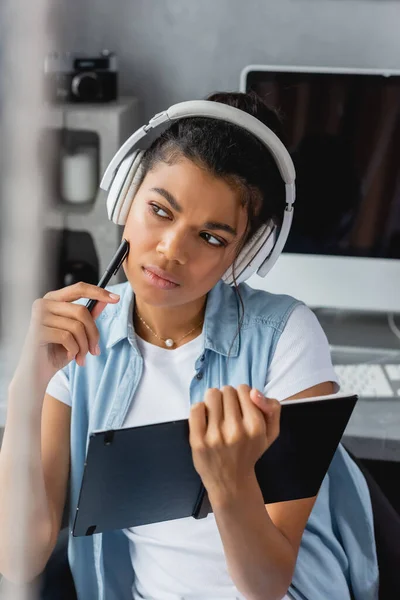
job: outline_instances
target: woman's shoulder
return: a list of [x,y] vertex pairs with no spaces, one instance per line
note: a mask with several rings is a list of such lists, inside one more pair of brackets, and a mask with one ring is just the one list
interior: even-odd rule
[[261,320],[266,319],[279,321],[283,320],[285,321],[297,306],[304,306],[303,302],[287,294],[275,294],[262,289],[256,289],[245,283],[239,284],[239,293],[244,305],[245,313],[249,316]]

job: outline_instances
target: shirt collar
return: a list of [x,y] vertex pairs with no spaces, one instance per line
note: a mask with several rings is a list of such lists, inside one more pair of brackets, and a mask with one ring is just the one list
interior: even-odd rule
[[[204,325],[203,327],[205,343],[205,349],[210,349],[222,355],[234,357],[238,355],[240,338],[239,329],[239,311],[237,294],[233,288],[220,281],[212,289],[208,294]],[[139,353],[136,342],[132,318],[134,303],[134,293],[128,281],[120,287],[121,294],[119,303],[112,307],[112,312],[105,309],[99,318],[110,318],[108,341],[106,347],[111,348],[123,339],[128,338],[135,352]]]
[[106,346],[109,349],[125,338],[129,339],[134,332],[133,330],[132,315],[134,303],[134,293],[128,281],[116,291],[120,292],[120,300],[117,304],[112,306],[112,310],[106,315],[108,306],[103,312],[101,316],[104,314],[104,318],[109,317],[110,319],[108,338]]
[[239,350],[240,333],[239,330],[239,311],[237,294],[235,290],[220,280],[208,294],[204,326],[205,348],[226,356],[237,357]]

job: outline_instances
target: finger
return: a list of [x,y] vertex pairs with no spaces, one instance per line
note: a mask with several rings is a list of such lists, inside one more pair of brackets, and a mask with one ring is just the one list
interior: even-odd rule
[[240,385],[236,388],[237,392],[238,398],[244,419],[259,414],[259,407],[255,405],[250,396],[251,392],[251,388],[247,385]]
[[44,297],[44,299],[65,302],[73,302],[82,298],[92,299],[107,303],[115,303],[119,301],[119,295],[111,293],[107,290],[95,285],[83,282],[79,282],[69,286],[67,286],[58,290],[48,292]]
[[191,407],[189,418],[189,438],[190,444],[192,448],[198,448],[204,444],[204,438],[206,434],[207,428],[207,410],[204,402],[198,402]]
[[211,388],[206,391],[204,398],[204,402],[207,410],[207,433],[212,440],[217,440],[221,435],[220,429],[223,418],[223,408],[222,395],[221,391],[215,388]]
[[264,414],[267,418],[273,412],[274,408],[274,400],[266,397],[264,394],[255,388],[252,388],[250,394],[250,398],[253,404],[259,408]]
[[278,400],[268,398],[268,401],[272,406],[270,413],[268,416],[268,425],[267,423],[268,438],[271,442],[278,438],[280,431],[280,425],[281,405]]
[[[70,319],[65,317],[52,314],[47,314],[43,320],[43,325],[49,327],[63,331],[67,331],[72,334],[78,346],[77,360],[84,361],[89,349],[89,341],[86,332],[85,327],[83,323],[74,319]],[[94,350],[90,353],[97,354]]]
[[91,312],[91,313],[93,320],[96,320],[101,313],[107,305],[107,303],[98,301],[95,306]]
[[[89,312],[87,308],[83,305],[49,300],[44,300],[46,309],[43,319],[43,323],[45,318],[49,320],[51,314],[60,317],[66,317],[67,319],[79,322],[83,325],[86,338],[86,343],[82,339],[83,344],[82,349],[86,354],[89,348],[92,354],[96,354],[98,353],[96,349],[99,339],[99,332],[94,322],[93,316]],[[54,321],[47,324],[55,327],[57,326]]]
[[248,433],[253,436],[262,435],[266,430],[266,424],[265,417],[256,405],[252,401],[250,397],[251,388],[246,385],[239,385],[237,388],[237,392],[243,416],[243,422]]
[[64,347],[67,352],[69,360],[72,360],[79,352],[79,347],[74,337],[71,333],[67,331],[49,327],[43,327],[40,334],[39,338],[39,342],[44,344],[58,344]]
[[222,428],[224,439],[226,443],[233,443],[239,440],[243,434],[243,417],[236,389],[231,386],[224,386],[222,389],[224,419]]
[[224,420],[227,426],[236,425],[242,425],[243,419],[243,414],[238,397],[237,392],[233,386],[226,385],[221,389],[222,395],[224,415]]
[[274,440],[279,436],[280,426],[281,403],[275,399],[265,397],[260,391],[253,388],[250,394],[250,398],[254,403],[262,412],[264,414],[267,426],[267,434],[269,439]]

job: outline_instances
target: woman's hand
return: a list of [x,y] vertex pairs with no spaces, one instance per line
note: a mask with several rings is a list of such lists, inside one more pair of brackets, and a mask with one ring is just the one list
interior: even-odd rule
[[241,385],[236,389],[228,385],[220,389],[208,389],[203,401],[193,405],[189,418],[190,440],[195,468],[200,476],[207,491],[211,503],[223,503],[234,497],[248,482],[253,483],[255,463],[279,436],[280,404],[277,400],[267,399],[260,392],[245,385]]
[[[98,345],[99,333],[94,321],[99,315],[108,303],[116,304],[119,300],[119,295],[112,295],[106,290],[97,286],[81,282],[49,293],[34,302],[28,332],[20,360],[13,380],[22,378],[26,369],[33,369],[37,380],[40,385],[46,385],[57,371],[63,368],[73,359],[82,367],[85,362],[85,357],[88,352],[94,355],[101,353]],[[82,298],[94,299],[98,301],[91,314],[84,305],[72,303]]]

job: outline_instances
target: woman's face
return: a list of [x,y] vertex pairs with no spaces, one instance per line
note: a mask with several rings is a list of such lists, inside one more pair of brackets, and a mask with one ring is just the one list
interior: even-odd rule
[[128,216],[123,235],[129,241],[130,249],[124,268],[127,278],[138,297],[148,304],[155,306],[173,306],[186,304],[203,297],[218,281],[234,260],[238,245],[245,231],[247,220],[247,211],[240,203],[237,193],[221,178],[216,178],[184,157],[171,166],[161,161],[146,175],[134,199]]

